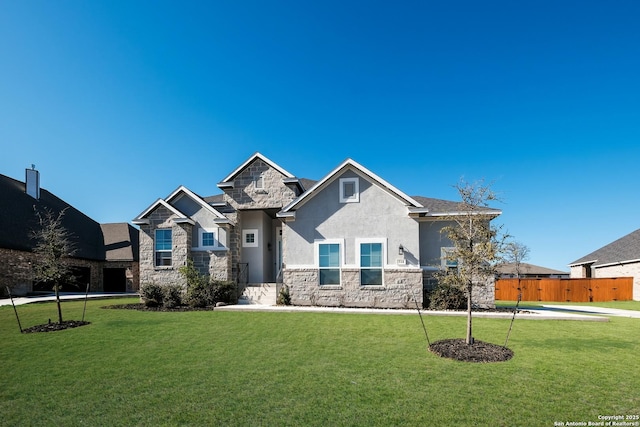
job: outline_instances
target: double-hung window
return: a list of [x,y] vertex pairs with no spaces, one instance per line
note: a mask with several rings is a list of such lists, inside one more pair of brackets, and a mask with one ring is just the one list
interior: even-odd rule
[[340,243],[318,243],[318,248],[319,284],[321,285],[340,285]]
[[171,229],[156,229],[155,232],[155,266],[172,266],[172,233]]
[[383,285],[383,269],[382,271],[383,261],[383,244],[375,242],[376,243],[360,243],[360,285]]

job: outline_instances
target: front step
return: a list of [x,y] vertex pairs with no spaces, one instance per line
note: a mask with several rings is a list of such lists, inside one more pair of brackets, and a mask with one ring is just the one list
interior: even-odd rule
[[238,304],[247,304],[270,305],[276,305],[277,296],[276,283],[260,283],[258,284],[247,284],[238,300]]

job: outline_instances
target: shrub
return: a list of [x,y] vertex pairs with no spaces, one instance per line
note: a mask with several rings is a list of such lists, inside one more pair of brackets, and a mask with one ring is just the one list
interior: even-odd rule
[[210,284],[214,287],[214,303],[223,302],[229,304],[237,304],[237,286],[235,282],[229,281],[214,281]]
[[291,300],[289,288],[287,285],[282,285],[278,294],[276,303],[278,304],[276,305],[289,305],[291,304]]
[[214,290],[212,286],[207,282],[203,282],[197,284],[193,286],[188,287],[186,292],[185,301],[189,306],[196,307],[204,307],[214,304]]
[[439,284],[429,295],[429,309],[438,310],[458,310],[467,308],[467,300],[464,291],[451,285]]
[[140,290],[140,294],[143,304],[149,307],[153,307],[162,306],[164,299],[164,293],[162,287],[153,283],[146,283],[141,286]]
[[182,299],[182,295],[183,291],[181,286],[177,285],[171,285],[163,287],[163,306],[167,308],[173,308],[179,306],[183,304]]

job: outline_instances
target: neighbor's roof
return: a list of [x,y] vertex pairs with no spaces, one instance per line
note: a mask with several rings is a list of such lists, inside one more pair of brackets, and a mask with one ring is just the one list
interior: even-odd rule
[[43,213],[48,210],[56,217],[65,209],[62,224],[72,235],[71,239],[75,246],[76,251],[74,255],[77,258],[103,260],[105,256],[102,231],[99,223],[93,220],[75,208],[43,188],[40,189],[40,198],[36,199],[25,192],[25,183],[0,174],[0,200],[2,200],[2,209],[0,209],[0,247],[24,251],[31,251],[37,243],[32,237],[33,231],[39,227],[36,212]]
[[106,261],[137,261],[139,250],[139,231],[128,223],[108,223],[100,225],[104,236],[105,254]]
[[568,265],[572,266],[591,263],[596,267],[611,264],[633,261],[640,261],[640,228],[591,253],[582,257]]
[[[526,263],[520,263],[520,274],[529,275],[569,275],[569,271],[564,271],[556,270],[544,267]],[[497,266],[498,273],[503,274],[517,274],[516,269],[515,263],[508,263]]]

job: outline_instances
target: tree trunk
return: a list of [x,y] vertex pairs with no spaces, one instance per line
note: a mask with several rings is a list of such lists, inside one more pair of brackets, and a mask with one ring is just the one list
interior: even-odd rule
[[57,283],[56,282],[55,289],[55,294],[57,306],[58,314],[58,322],[61,324],[63,321],[62,315],[60,298],[59,293],[59,287]]
[[467,331],[466,344],[469,345],[473,344],[472,325],[472,288],[473,286],[471,280],[468,285],[467,300]]

